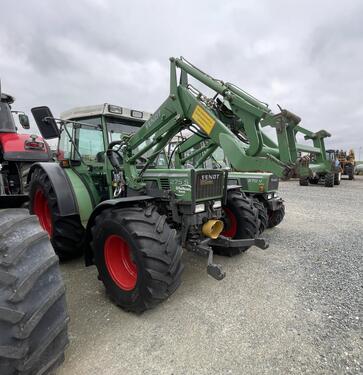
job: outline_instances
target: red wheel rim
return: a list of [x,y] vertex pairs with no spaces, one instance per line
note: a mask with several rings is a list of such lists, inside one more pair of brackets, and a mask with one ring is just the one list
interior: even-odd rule
[[110,235],[107,239],[104,246],[105,261],[108,272],[115,283],[122,289],[126,291],[134,290],[137,280],[137,268],[131,257],[131,251],[126,241],[118,235]]
[[226,237],[234,238],[237,232],[237,220],[235,216],[229,208],[225,207],[222,209],[224,210],[225,218],[225,228],[223,232],[221,234]]
[[43,229],[47,231],[50,237],[52,234],[52,218],[47,199],[41,189],[38,189],[35,194],[34,202],[33,207],[34,213],[36,214]]

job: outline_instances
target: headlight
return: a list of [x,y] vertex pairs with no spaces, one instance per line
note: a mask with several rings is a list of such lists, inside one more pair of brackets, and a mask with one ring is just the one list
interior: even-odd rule
[[108,110],[110,113],[121,114],[122,114],[122,108],[118,106],[112,105],[108,105]]
[[267,193],[267,199],[269,200],[273,198],[273,193],[269,193],[268,195]]
[[195,207],[195,213],[200,213],[204,211],[205,211],[205,204],[197,204]]
[[215,201],[213,205],[213,207],[214,209],[221,208],[222,204],[221,201]]
[[274,199],[275,198],[279,197],[278,193],[276,192],[274,192],[273,195]]

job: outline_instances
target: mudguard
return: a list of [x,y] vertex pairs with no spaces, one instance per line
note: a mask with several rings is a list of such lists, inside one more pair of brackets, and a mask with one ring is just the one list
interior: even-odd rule
[[68,177],[64,171],[59,165],[58,163],[54,163],[49,162],[49,163],[34,163],[30,169],[27,180],[28,185],[33,173],[36,168],[40,168],[44,170],[47,174],[49,178],[56,195],[60,215],[63,216],[79,214],[79,211],[75,195]]
[[112,207],[119,208],[131,206],[138,202],[143,201],[151,201],[156,198],[150,196],[144,195],[134,196],[107,200],[102,202],[96,206],[91,215],[87,223],[85,247],[85,265],[89,266],[94,264],[93,253],[90,245],[91,237],[91,229],[96,217],[105,209]]

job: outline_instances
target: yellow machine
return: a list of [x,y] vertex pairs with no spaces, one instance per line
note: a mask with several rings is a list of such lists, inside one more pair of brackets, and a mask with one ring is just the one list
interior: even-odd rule
[[353,148],[352,150],[351,148],[347,154],[344,150],[336,151],[336,157],[340,164],[341,171],[342,175],[347,175],[349,179],[350,180],[354,179],[355,156],[354,152]]

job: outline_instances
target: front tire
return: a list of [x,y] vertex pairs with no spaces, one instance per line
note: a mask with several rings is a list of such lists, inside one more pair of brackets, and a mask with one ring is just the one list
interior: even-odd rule
[[327,173],[325,176],[325,183],[324,181],[325,187],[334,187],[334,174],[332,173]]
[[309,183],[315,185],[317,185],[319,182],[320,178],[318,177],[313,177],[309,178]]
[[37,215],[43,229],[47,231],[54,249],[61,261],[72,259],[81,256],[83,252],[83,243],[85,231],[81,223],[79,215],[65,216],[60,216],[58,204],[56,195],[49,178],[46,172],[40,168],[36,168],[32,175],[29,186],[30,208],[31,213]]
[[0,211],[0,291],[0,375],[11,375],[50,374],[64,361],[64,350],[68,343],[67,327],[68,317],[65,296],[65,289],[59,268],[58,259],[52,248],[47,235],[41,228],[36,216],[30,216],[28,210],[22,209],[7,209]]
[[268,212],[268,228],[272,228],[278,225],[283,221],[285,214],[285,206],[283,203],[278,209],[274,211],[270,210]]
[[[227,193],[227,204],[223,207],[225,228],[221,234],[226,237],[234,239],[239,239],[256,238],[259,234],[260,222],[258,218],[258,211],[254,206],[251,200],[242,192],[236,190],[232,190]],[[240,254],[249,249],[249,246],[241,246],[243,247],[229,248],[223,248],[217,247],[213,248],[215,253],[224,256],[232,256]]]
[[114,208],[104,210],[96,219],[92,229],[92,247],[97,268],[101,279],[111,299],[118,305],[127,311],[139,313],[152,308],[169,297],[180,285],[183,268],[181,260],[182,248],[175,229],[171,229],[166,221],[166,216],[158,214],[154,205],[145,209],[140,207]]
[[253,206],[257,209],[258,213],[258,218],[260,222],[259,229],[259,234],[261,234],[265,231],[268,226],[268,215],[266,207],[263,205],[264,204],[257,199],[259,198],[251,198],[252,200]]
[[334,185],[340,185],[341,179],[341,172],[337,172],[339,173],[335,173],[334,176]]
[[307,177],[301,177],[299,180],[299,185],[302,186],[308,186],[309,184],[309,178]]
[[346,170],[346,174],[348,175],[348,179],[351,180],[355,179],[354,178],[354,169],[353,165],[349,164],[348,165],[347,164],[345,168]]

